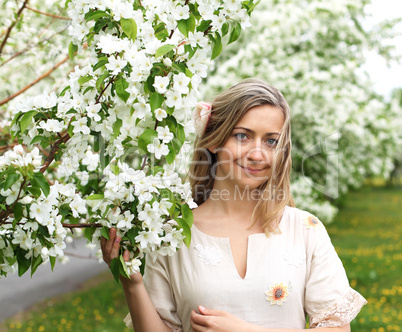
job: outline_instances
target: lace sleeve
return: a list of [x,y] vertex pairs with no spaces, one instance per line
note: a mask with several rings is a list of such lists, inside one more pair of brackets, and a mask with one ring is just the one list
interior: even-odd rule
[[322,310],[310,318],[310,328],[327,327],[339,327],[351,322],[354,319],[361,309],[367,302],[360,294],[351,288],[350,287],[346,294],[339,299],[333,306],[328,309]]
[[[172,332],[183,332],[183,331],[182,327],[174,324],[167,320],[162,318],[162,320],[166,326],[167,325],[170,328]],[[124,322],[128,328],[133,328],[133,326],[130,313],[124,318]]]

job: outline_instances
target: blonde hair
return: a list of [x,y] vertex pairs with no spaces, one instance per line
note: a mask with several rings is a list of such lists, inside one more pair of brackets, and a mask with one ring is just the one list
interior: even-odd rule
[[[281,130],[277,146],[274,151],[271,175],[268,180],[258,187],[261,192],[260,198],[257,203],[252,215],[253,224],[260,220],[267,236],[275,230],[274,224],[280,220],[281,213],[286,205],[294,206],[294,202],[290,192],[290,175],[292,164],[291,158],[290,117],[290,108],[280,91],[261,80],[253,79],[248,79],[233,86],[216,97],[212,104],[212,113],[203,137],[197,137],[195,141],[193,158],[189,173],[194,201],[199,205],[207,200],[214,184],[214,177],[212,171],[217,161],[215,155],[208,150],[209,147],[220,147],[224,145],[233,129],[248,110],[256,106],[269,105],[276,107],[282,111],[284,118],[284,124]],[[275,194],[278,191],[283,193],[283,199],[279,200]]]

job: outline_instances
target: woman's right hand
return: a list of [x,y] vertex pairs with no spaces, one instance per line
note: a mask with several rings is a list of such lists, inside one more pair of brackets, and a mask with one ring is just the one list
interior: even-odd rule
[[[102,236],[100,241],[101,243],[101,248],[103,256],[103,260],[107,263],[110,269],[110,264],[113,259],[119,256],[121,238],[117,234],[115,229],[111,228],[109,231],[109,240]],[[120,278],[123,283],[132,283],[136,284],[138,283],[142,283],[142,277],[141,273],[135,273],[130,276],[132,278],[128,279],[122,276]],[[129,261],[129,252],[126,250],[123,254],[124,261]]]

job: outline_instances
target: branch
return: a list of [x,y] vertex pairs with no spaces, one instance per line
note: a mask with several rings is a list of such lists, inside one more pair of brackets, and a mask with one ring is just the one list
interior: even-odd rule
[[41,168],[40,172],[43,174],[50,165],[54,159],[56,154],[60,147],[61,142],[62,143],[66,143],[70,138],[70,136],[71,135],[67,134],[61,138],[53,145],[52,146],[48,156],[47,157],[42,167]]
[[[102,90],[100,94],[96,100],[95,104],[98,104],[103,94],[109,86],[114,80],[114,76],[108,83],[103,90]],[[1,103],[0,105],[1,107]]]
[[11,57],[4,62],[0,64],[0,67],[4,65],[12,60],[17,57],[23,54],[28,51],[33,49],[39,45],[48,41],[54,37],[55,36],[64,32],[68,27],[68,24],[66,27],[59,31],[55,33],[49,37],[45,39],[41,40],[35,44],[31,45],[29,45],[20,51],[19,51],[11,56]]
[[42,75],[29,84],[19,91],[8,97],[0,102],[0,106],[4,105],[5,104],[11,100],[18,96],[36,84],[40,81],[48,76],[61,65],[67,61],[68,61],[69,57],[68,55],[67,57],[52,67],[52,68]]
[[[74,224],[62,223],[62,225],[63,227],[72,229],[75,228],[98,228],[103,227],[102,225],[98,223],[86,224]],[[5,224],[12,224],[12,222],[4,222],[1,224],[0,225]],[[17,223],[17,225],[20,225],[22,223]],[[2,212],[4,212],[3,210]]]
[[25,178],[20,187],[18,195],[12,206],[8,207],[7,210],[4,210],[0,212],[0,226],[4,224],[11,211],[13,211],[15,206],[19,199],[23,188],[26,182],[26,180]]
[[90,228],[94,227],[96,228],[103,227],[102,225],[98,223],[84,224],[72,224],[62,223],[62,226],[66,228]]
[[6,34],[0,46],[0,56],[2,53],[3,49],[5,46],[8,38],[9,38],[11,31],[16,24],[24,8],[26,7],[29,0],[25,0],[22,6],[17,13],[15,21],[14,20],[8,29],[7,28]]
[[16,142],[11,144],[3,145],[5,146],[0,146],[0,152],[3,152],[11,149],[15,146],[21,144],[18,141]]
[[36,9],[26,6],[25,6],[27,9],[40,14],[51,17],[58,19],[66,20],[70,20],[71,22],[71,18],[52,14],[40,11]]
[[72,253],[64,251],[64,254],[67,256],[83,259],[93,259],[97,260],[99,259],[93,256],[85,256]]

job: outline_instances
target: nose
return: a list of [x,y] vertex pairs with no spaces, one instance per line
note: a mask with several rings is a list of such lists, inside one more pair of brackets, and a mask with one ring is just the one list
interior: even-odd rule
[[251,160],[249,161],[259,162],[264,161],[267,157],[267,152],[266,150],[262,148],[261,144],[262,143],[257,141],[250,149],[247,153],[247,159]]

